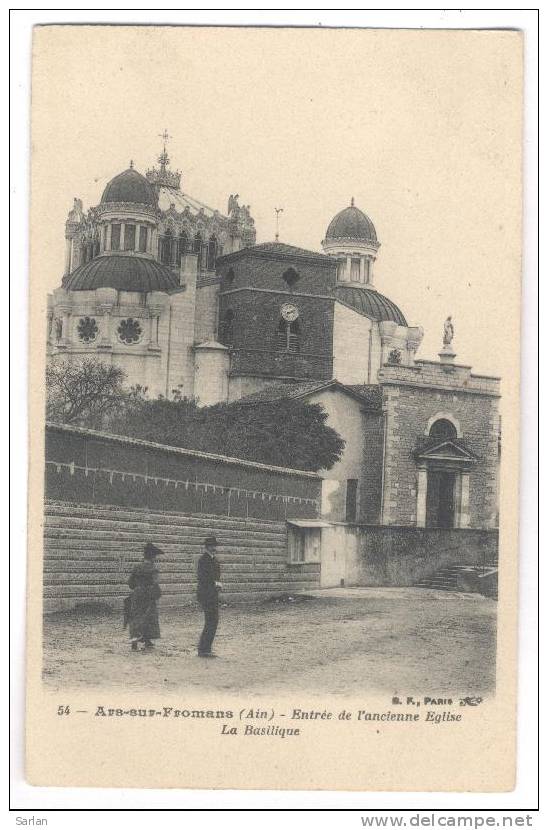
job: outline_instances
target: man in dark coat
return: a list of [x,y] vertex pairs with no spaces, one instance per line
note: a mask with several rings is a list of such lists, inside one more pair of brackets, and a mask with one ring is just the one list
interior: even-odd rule
[[197,599],[204,612],[204,625],[198,647],[198,656],[205,658],[216,656],[211,652],[211,647],[217,629],[219,617],[219,591],[222,587],[220,580],[220,565],[215,555],[217,547],[217,539],[212,536],[204,539],[205,551],[199,559],[197,571]]
[[157,602],[161,595],[161,590],[158,583],[159,570],[156,563],[158,556],[163,555],[163,551],[150,542],[145,545],[143,561],[134,567],[128,581],[131,593],[125,602],[125,617],[129,627],[131,647],[133,651],[137,651],[139,642],[144,644],[145,649],[153,648],[153,640],[160,637],[160,633]]

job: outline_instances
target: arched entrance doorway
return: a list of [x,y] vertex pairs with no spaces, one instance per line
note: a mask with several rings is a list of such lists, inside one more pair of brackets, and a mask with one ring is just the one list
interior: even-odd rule
[[418,465],[417,476],[417,526],[447,529],[468,527],[470,523],[469,508],[469,489],[470,469],[477,458],[457,435],[455,424],[447,418],[439,418],[432,423],[427,438],[421,438],[415,456]]

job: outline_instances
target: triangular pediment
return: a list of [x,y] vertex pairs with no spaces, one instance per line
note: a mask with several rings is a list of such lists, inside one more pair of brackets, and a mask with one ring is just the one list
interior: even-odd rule
[[432,460],[440,459],[458,461],[473,461],[477,459],[476,455],[466,447],[462,441],[456,442],[451,439],[446,439],[440,441],[429,443],[416,451],[416,457],[425,460],[431,459]]

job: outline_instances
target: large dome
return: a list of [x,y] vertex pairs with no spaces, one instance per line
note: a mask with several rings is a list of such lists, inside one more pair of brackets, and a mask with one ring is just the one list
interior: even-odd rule
[[63,288],[70,291],[91,290],[107,287],[122,291],[135,292],[149,292],[154,291],[169,292],[177,289],[179,285],[177,277],[169,268],[154,260],[138,256],[112,255],[99,256],[77,268],[63,279]]
[[390,300],[375,290],[362,286],[357,286],[346,284],[339,284],[333,288],[333,292],[338,300],[353,308],[361,314],[376,321],[392,321],[402,326],[407,326],[406,320],[400,309]]
[[101,199],[101,204],[113,202],[120,202],[142,204],[153,206],[157,203],[154,190],[145,177],[131,167],[113,178],[106,186]]
[[331,221],[327,229],[325,241],[346,240],[353,240],[377,243],[377,237],[375,228],[371,220],[358,208],[354,206],[354,201],[352,198],[352,204],[338,213]]

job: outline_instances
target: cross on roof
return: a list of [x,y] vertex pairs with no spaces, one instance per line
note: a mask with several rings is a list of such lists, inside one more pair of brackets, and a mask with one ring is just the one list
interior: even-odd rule
[[274,208],[276,215],[276,230],[275,241],[278,242],[279,240],[279,215],[284,209],[280,207],[281,208]]
[[169,157],[167,153],[166,147],[167,141],[172,137],[168,134],[167,129],[164,129],[163,133],[158,135],[163,141],[163,151],[158,160],[163,170],[169,163]]

